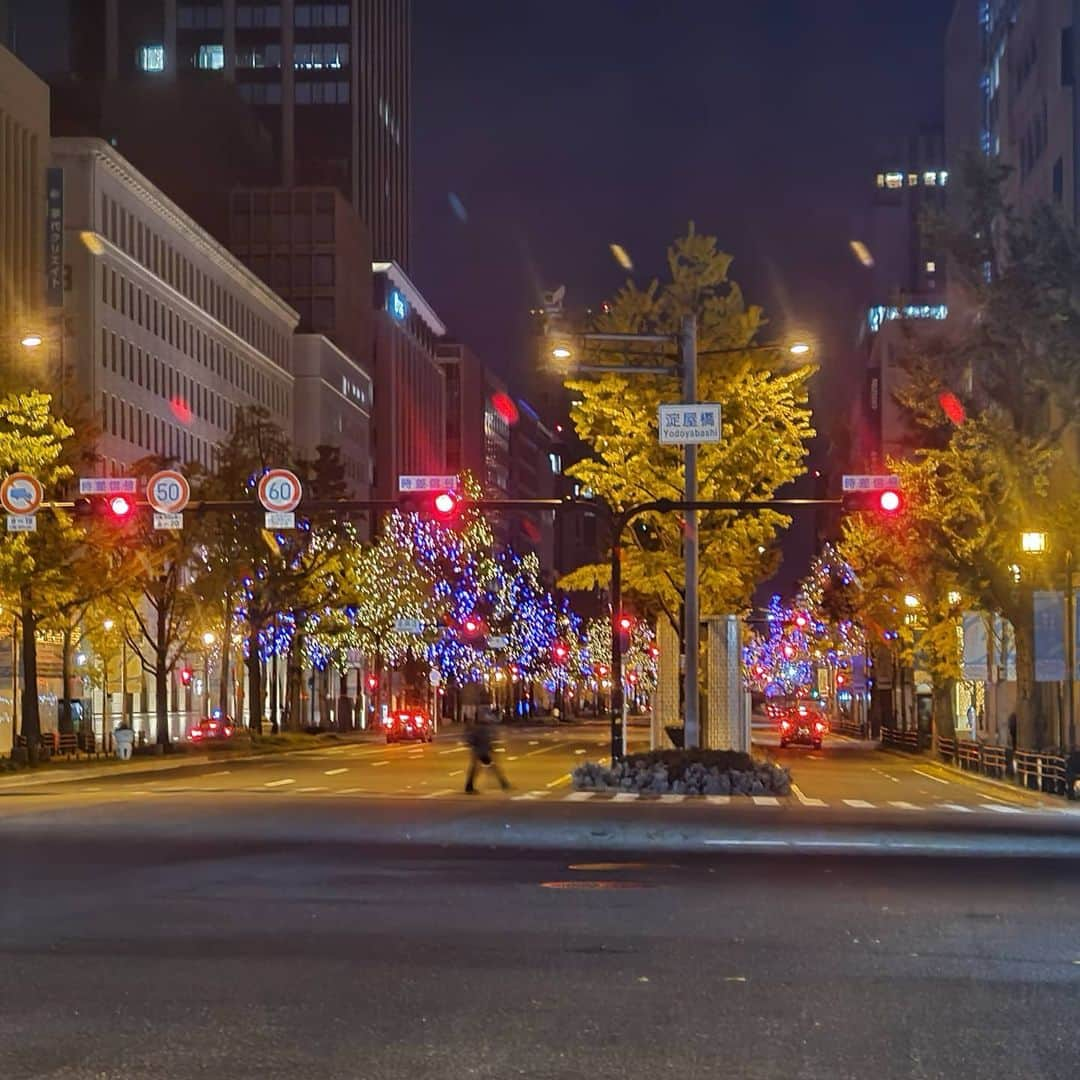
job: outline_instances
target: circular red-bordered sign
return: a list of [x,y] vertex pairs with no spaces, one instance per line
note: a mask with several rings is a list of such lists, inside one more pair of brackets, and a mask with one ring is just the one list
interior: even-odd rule
[[0,502],[8,513],[14,515],[33,515],[37,510],[43,501],[43,489],[36,477],[24,472],[16,472],[6,476],[0,485]]
[[164,514],[173,514],[181,512],[187,505],[190,499],[190,486],[188,480],[180,472],[173,470],[163,470],[154,474],[147,482],[146,491],[147,501],[156,512]]
[[301,500],[302,492],[301,482],[295,474],[288,469],[271,469],[260,480],[258,486],[258,499],[265,509],[271,512],[291,512],[296,508]]

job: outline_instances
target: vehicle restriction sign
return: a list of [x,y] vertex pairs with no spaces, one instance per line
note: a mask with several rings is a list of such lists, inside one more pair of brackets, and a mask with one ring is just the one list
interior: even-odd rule
[[146,494],[147,501],[156,513],[164,515],[178,515],[187,505],[190,499],[190,485],[185,476],[176,470],[163,470],[154,474],[147,483]]
[[299,504],[302,494],[302,486],[297,476],[289,470],[280,468],[268,471],[260,480],[258,486],[258,499],[267,512],[266,528],[290,528],[294,524],[292,512]]
[[9,514],[20,516],[33,515],[40,507],[43,497],[43,489],[36,477],[24,472],[16,472],[6,476],[0,486],[0,502]]

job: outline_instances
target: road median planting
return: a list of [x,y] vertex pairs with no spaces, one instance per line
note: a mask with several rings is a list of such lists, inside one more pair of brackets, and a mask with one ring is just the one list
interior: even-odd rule
[[714,750],[671,750],[632,755],[611,767],[592,762],[584,762],[572,774],[574,788],[585,791],[618,791],[657,794],[713,795],[786,795],[790,794],[791,778],[788,770],[772,762],[756,759],[743,752]]

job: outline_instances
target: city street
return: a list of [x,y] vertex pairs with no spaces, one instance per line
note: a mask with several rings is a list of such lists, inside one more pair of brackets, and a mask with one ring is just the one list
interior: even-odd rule
[[[354,805],[312,796],[92,802],[27,795],[3,799],[0,901],[4,977],[0,984],[0,1074],[8,1080],[35,1078],[390,1078],[528,1077],[544,1080],[672,1075],[817,1078],[1064,1077],[1075,1069],[1080,960],[1075,921],[1080,864],[1071,859],[951,859],[816,852],[556,850],[408,842],[411,831],[441,808],[398,800],[364,804],[397,830],[400,843],[367,839]],[[468,812],[508,821],[561,809],[579,815],[593,807],[517,807],[478,800]],[[52,808],[11,813],[13,803]]]

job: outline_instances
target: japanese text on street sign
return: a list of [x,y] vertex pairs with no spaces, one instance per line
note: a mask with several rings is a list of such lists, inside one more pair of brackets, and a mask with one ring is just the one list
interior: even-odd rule
[[659,440],[661,444],[688,444],[717,443],[721,441],[721,405],[714,403],[700,403],[689,405],[659,405]]
[[900,478],[896,475],[843,475],[842,480],[842,492],[894,490],[900,488]]
[[397,632],[417,635],[423,633],[423,625],[420,619],[409,617],[400,617],[395,621],[394,630]]
[[20,515],[14,515],[8,514],[6,520],[7,531],[12,532],[32,532],[37,530],[37,521],[36,516],[32,514]]
[[264,522],[266,530],[291,529],[295,527],[295,515],[290,511],[267,511],[264,516]]
[[153,524],[155,530],[165,530],[174,531],[183,529],[183,513],[169,513],[155,512],[153,516]]
[[426,475],[401,475],[398,480],[398,492],[446,491],[453,490],[457,487],[458,479],[455,475],[446,476]]
[[63,170],[59,168],[48,168],[46,172],[47,211],[45,264],[46,270],[46,304],[51,307],[61,307],[63,303],[64,271]]
[[95,477],[91,478],[79,478],[79,495],[135,494],[137,490],[137,480],[133,477],[124,477],[104,478]]

